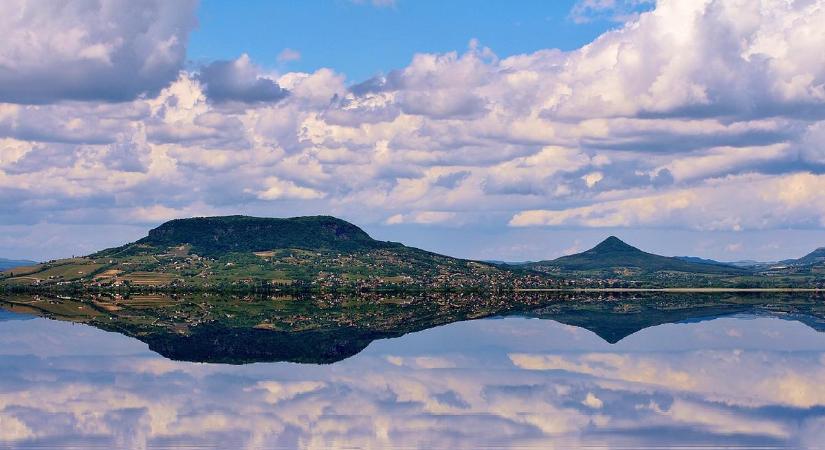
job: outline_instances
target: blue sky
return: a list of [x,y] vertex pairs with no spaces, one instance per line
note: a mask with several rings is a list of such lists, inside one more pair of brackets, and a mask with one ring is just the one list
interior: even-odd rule
[[[590,42],[606,30],[621,25],[604,16],[579,24],[570,16],[576,1],[570,0],[538,1],[520,1],[516,8],[511,2],[462,0],[446,1],[420,0],[399,0],[393,4],[376,6],[369,2],[354,2],[346,0],[271,1],[257,0],[239,3],[213,0],[204,0],[197,13],[199,26],[192,34],[187,56],[194,64],[220,59],[233,59],[246,52],[262,67],[281,71],[290,70],[311,72],[325,66],[346,74],[349,81],[358,82],[380,73],[407,65],[415,53],[442,53],[466,50],[471,39],[476,39],[502,57],[550,48],[572,50]],[[279,63],[278,56],[286,48],[298,51],[301,56],[299,60]],[[641,5],[633,9],[644,10],[650,7]]]

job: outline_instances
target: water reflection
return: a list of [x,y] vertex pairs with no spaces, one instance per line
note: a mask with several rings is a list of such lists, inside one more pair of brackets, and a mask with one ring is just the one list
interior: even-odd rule
[[645,328],[612,345],[589,330],[549,320],[511,317],[453,323],[391,339],[374,341],[358,355],[330,365],[279,363],[231,365],[178,362],[163,358],[135,339],[84,325],[43,319],[17,320],[6,312],[0,325],[0,448],[451,448],[564,448],[586,446],[617,448],[706,446],[817,447],[825,438],[825,335],[800,322],[747,313],[697,321],[671,323]]
[[356,296],[325,295],[301,297],[273,297],[198,295],[145,295],[117,297],[103,295],[63,296],[7,296],[0,299],[0,309],[85,324],[134,337],[148,344],[150,349],[173,360],[238,364],[282,361],[325,364],[352,357],[376,340],[399,337],[405,334],[464,320],[498,316],[514,316],[544,318],[590,330],[609,343],[615,343],[645,328],[666,323],[700,320],[734,314],[764,315],[796,319],[818,330],[825,330],[825,303],[821,294],[782,294],[744,293],[732,294],[682,293],[532,293],[439,294],[364,294]]

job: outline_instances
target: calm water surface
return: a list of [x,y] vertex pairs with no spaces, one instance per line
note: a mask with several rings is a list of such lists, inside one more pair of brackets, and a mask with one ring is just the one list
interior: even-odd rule
[[368,348],[354,357],[329,365],[262,363],[240,366],[177,362],[158,356],[137,340],[87,326],[0,312],[0,448],[125,448],[129,449],[170,448],[671,448],[719,447],[776,448],[823,448],[825,441],[825,335],[795,321],[744,315],[656,326],[641,331],[610,345],[590,331],[547,320],[510,318],[461,322],[370,344]]

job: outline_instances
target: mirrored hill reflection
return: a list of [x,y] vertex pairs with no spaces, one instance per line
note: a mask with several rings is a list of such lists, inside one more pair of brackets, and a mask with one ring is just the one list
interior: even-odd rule
[[357,296],[313,295],[297,297],[224,296],[212,294],[188,295],[137,295],[126,297],[103,295],[75,297],[37,295],[4,296],[0,298],[0,308],[16,314],[0,315],[0,321],[21,314],[84,324],[136,338],[148,344],[150,349],[169,359],[180,361],[239,364],[262,362],[334,363],[356,355],[373,342],[460,321],[501,316],[547,319],[592,331],[607,343],[613,344],[645,328],[667,323],[697,321],[735,314],[746,314],[796,320],[818,331],[825,331],[825,299],[818,293],[630,293],[533,292],[497,294],[365,294]]
[[[443,308],[426,299],[307,299],[134,298],[121,301],[7,298],[0,319],[0,449],[172,449],[379,448],[383,449],[528,448],[821,448],[825,438],[825,334],[822,325],[822,298],[805,296],[651,296],[643,299],[626,295],[600,299],[527,296],[496,310],[496,299],[442,298]],[[327,363],[358,351],[369,339],[439,325],[392,339],[377,339],[356,355],[331,364],[260,363],[256,364],[207,364],[171,360],[149,350],[148,345],[123,334],[130,334],[180,358],[237,362],[285,359]],[[255,342],[255,352],[243,348],[236,337],[251,329],[274,336],[266,345]],[[276,348],[283,335],[308,336],[310,332],[339,336],[302,343],[293,339],[289,352]],[[212,353],[191,354],[180,342],[202,342]],[[213,326],[212,343],[197,333],[200,326]],[[490,319],[446,322],[493,313]]]

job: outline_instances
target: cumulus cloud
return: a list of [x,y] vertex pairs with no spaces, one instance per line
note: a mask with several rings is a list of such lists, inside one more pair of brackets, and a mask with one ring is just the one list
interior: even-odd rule
[[777,228],[798,225],[825,226],[825,201],[820,194],[825,187],[825,176],[808,173],[800,173],[780,176],[732,176],[725,179],[709,181],[696,187],[669,190],[655,193],[650,192],[623,199],[610,200],[611,194],[603,195],[600,200],[586,206],[557,210],[528,210],[516,214],[509,223],[513,226],[527,226],[546,225],[550,226],[573,225],[591,227],[619,227],[676,225],[701,230],[727,230],[740,231],[744,229]]
[[603,401],[594,394],[592,392],[588,392],[585,398],[581,403],[593,409],[601,409],[604,405]]
[[286,180],[282,180],[275,177],[270,177],[264,180],[264,189],[256,194],[260,199],[267,200],[273,200],[290,198],[297,199],[316,199],[325,197],[323,193],[309,188],[298,186],[293,182]]
[[205,92],[209,99],[219,103],[230,101],[237,101],[246,103],[265,102],[275,102],[287,96],[287,91],[281,88],[276,81],[266,76],[261,75],[260,69],[253,64],[248,55],[244,54],[234,61],[216,61],[202,68],[198,78],[205,86]]
[[[0,45],[0,57],[33,73],[3,87],[38,79],[37,73],[65,74],[65,67],[81,67],[28,99],[0,98],[0,195],[10,220],[79,223],[90,217],[139,217],[143,208],[285,215],[305,213],[337,214],[367,224],[460,224],[467,227],[649,227],[723,230],[822,227],[825,210],[818,197],[825,160],[821,143],[825,124],[825,57],[821,51],[825,5],[822,0],[804,2],[715,0],[688,2],[661,0],[652,10],[639,2],[581,2],[611,14],[628,6],[645,10],[581,48],[567,52],[549,49],[501,57],[474,40],[464,52],[415,55],[408,65],[354,84],[332,69],[279,73],[265,71],[245,54],[232,61],[215,61],[192,71],[180,71],[180,57],[194,15],[158,2],[117,8],[101,2],[108,23],[129,23],[100,32],[100,18],[86,20],[84,15],[100,12],[95,4],[72,3],[58,15],[55,8],[36,8],[46,33],[30,42],[22,39],[36,27],[29,15],[4,15],[11,39]],[[65,33],[78,33],[70,49],[50,49]],[[136,43],[152,49],[169,48],[168,58],[148,57]],[[133,61],[168,61],[142,70],[123,54],[146,56]],[[103,78],[122,83],[116,105]],[[42,50],[30,59],[13,57],[30,44]]]
[[196,0],[187,0],[172,3],[159,0],[132,2],[127,0],[69,1],[11,0],[0,5],[0,26],[5,31],[0,47],[0,101],[15,103],[49,103],[62,100],[122,101],[132,99],[142,94],[154,94],[176,78],[184,60],[188,35],[196,23],[194,16]]

